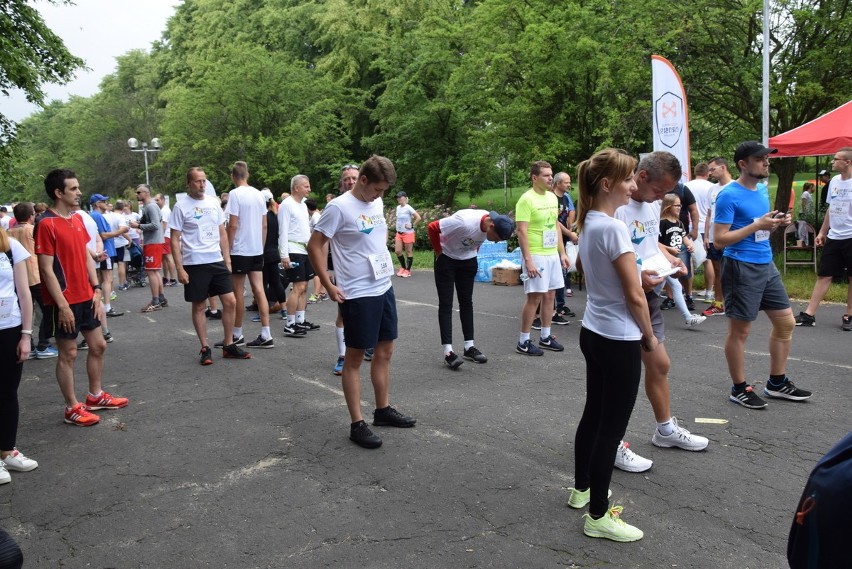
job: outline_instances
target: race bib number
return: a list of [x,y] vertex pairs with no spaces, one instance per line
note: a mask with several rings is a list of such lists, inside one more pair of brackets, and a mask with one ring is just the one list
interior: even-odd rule
[[[754,235],[755,239],[755,242],[761,242],[769,240],[770,236],[770,231],[766,230],[757,230]],[[753,218],[756,223],[762,218]]]
[[544,230],[542,236],[542,248],[552,248],[557,247],[557,231],[554,229],[550,230]]
[[370,255],[369,260],[373,271],[374,277],[377,280],[384,277],[388,277],[393,275],[393,263],[389,252],[386,252]]
[[16,297],[7,297],[0,299],[0,322],[4,322],[12,317],[13,310],[17,302]]
[[205,225],[200,228],[200,234],[202,243],[213,243],[219,241],[219,235],[218,226],[212,225]]

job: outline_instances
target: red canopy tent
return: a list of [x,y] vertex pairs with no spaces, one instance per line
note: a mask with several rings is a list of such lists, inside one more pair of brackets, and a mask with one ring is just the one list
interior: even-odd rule
[[769,138],[769,146],[778,149],[778,153],[772,155],[773,158],[784,157],[817,156],[832,154],[842,147],[852,146],[852,100],[826,114],[803,125],[781,134]]

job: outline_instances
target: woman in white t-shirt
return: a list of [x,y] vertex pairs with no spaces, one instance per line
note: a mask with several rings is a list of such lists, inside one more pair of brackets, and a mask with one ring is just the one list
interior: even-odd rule
[[26,457],[15,448],[19,416],[18,393],[24,362],[28,359],[31,348],[33,309],[29,286],[26,260],[31,256],[22,244],[8,236],[5,230],[0,229],[0,367],[3,371],[0,377],[0,485],[12,481],[8,471],[27,471],[35,469],[39,463]]
[[637,189],[632,176],[636,161],[622,150],[606,148],[578,166],[579,194],[578,207],[579,257],[586,278],[588,299],[580,334],[580,347],[586,362],[587,399],[575,438],[575,488],[571,489],[568,505],[579,509],[589,503],[589,513],[585,515],[584,534],[620,541],[635,541],[643,537],[642,531],[620,520],[621,506],[609,507],[609,486],[618,446],[625,433],[635,402],[641,375],[641,349],[652,351],[658,343],[654,336],[634,250],[626,224],[613,218],[616,209],[628,203],[631,193]]

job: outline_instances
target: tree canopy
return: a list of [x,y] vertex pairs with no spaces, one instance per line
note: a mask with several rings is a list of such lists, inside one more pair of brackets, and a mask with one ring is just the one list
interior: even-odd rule
[[[67,166],[79,171],[85,191],[117,195],[144,177],[141,157],[125,148],[127,138],[160,138],[164,150],[151,158],[152,183],[162,192],[183,191],[185,168],[201,165],[219,190],[228,183],[227,170],[234,160],[247,160],[254,185],[285,191],[296,172],[310,175],[315,191],[333,190],[339,166],[380,152],[396,162],[400,187],[418,204],[450,203],[457,192],[476,193],[502,183],[504,165],[513,184],[524,183],[529,162],[542,158],[569,172],[599,147],[618,146],[635,153],[651,150],[650,56],[657,53],[671,60],[684,79],[690,106],[692,156],[698,159],[730,154],[738,141],[759,138],[761,127],[761,0],[623,1],[587,0],[557,3],[538,0],[184,0],[149,53],[137,50],[119,58],[117,71],[103,81],[100,92],[93,97],[53,103],[21,124],[18,134],[20,149],[0,198],[38,197],[41,177],[52,167]],[[852,37],[849,0],[777,0],[772,2],[771,133],[781,132],[813,119],[846,101],[852,91],[852,75],[846,71]]]

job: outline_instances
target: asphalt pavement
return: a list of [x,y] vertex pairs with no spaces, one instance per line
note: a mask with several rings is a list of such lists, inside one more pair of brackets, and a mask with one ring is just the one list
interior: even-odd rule
[[[467,362],[454,372],[443,366],[437,323],[437,300],[431,271],[414,271],[412,279],[394,279],[401,328],[392,363],[391,404],[419,420],[414,429],[375,428],[385,441],[379,450],[365,450],[348,441],[349,422],[338,378],[331,374],[336,355],[333,324],[337,308],[330,301],[309,306],[308,319],[323,326],[303,339],[284,338],[280,318],[273,319],[274,350],[255,350],[250,361],[223,360],[217,349],[213,366],[198,365],[198,344],[180,287],[165,289],[171,305],[160,312],[141,314],[149,290],[134,287],[112,304],[127,314],[108,321],[116,341],[108,346],[104,377],[105,390],[131,399],[127,409],[99,412],[101,424],[85,429],[64,424],[53,359],[28,361],[20,388],[21,418],[17,446],[41,465],[30,473],[12,473],[12,483],[0,487],[0,525],[18,539],[28,567],[99,568],[307,568],[330,567],[387,568],[549,567],[560,568],[785,568],[786,542],[794,511],[811,467],[851,427],[852,334],[840,331],[841,306],[822,306],[814,329],[796,329],[787,375],[816,395],[804,404],[772,400],[766,410],[749,410],[728,402],[729,382],[723,350],[727,318],[714,316],[695,329],[686,329],[673,310],[666,313],[673,411],[683,426],[710,439],[708,450],[696,453],[652,446],[653,414],[641,390],[626,437],[634,451],[655,461],[652,470],[639,474],[614,471],[612,503],[624,506],[624,519],[645,531],[644,540],[626,545],[583,536],[581,512],[564,506],[573,480],[573,438],[585,399],[583,359],[577,345],[586,292],[577,290],[568,305],[578,313],[570,325],[553,329],[566,351],[532,358],[515,352],[523,288],[475,284],[476,344],[490,359],[485,365]],[[761,315],[748,342],[747,371],[760,392],[768,373],[768,321]],[[76,364],[78,398],[86,394],[85,353]],[[363,412],[369,418],[374,405],[364,364]],[[246,339],[256,336],[261,325],[246,320]],[[220,323],[210,322],[211,343],[221,336]],[[461,349],[460,325],[455,317],[455,346]]]

